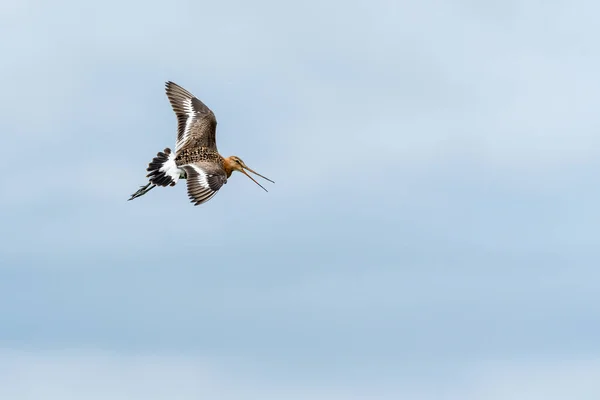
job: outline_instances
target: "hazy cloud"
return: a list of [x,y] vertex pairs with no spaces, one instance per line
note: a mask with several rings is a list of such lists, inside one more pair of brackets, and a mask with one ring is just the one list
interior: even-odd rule
[[600,371],[598,360],[574,360],[567,363],[518,361],[464,364],[444,367],[446,376],[433,386],[427,380],[440,372],[413,369],[391,381],[366,382],[361,377],[342,383],[337,379],[315,379],[302,385],[269,375],[251,365],[238,364],[233,360],[228,361],[186,356],[162,356],[158,355],[126,356],[114,353],[81,351],[42,353],[33,354],[4,351],[0,363],[0,396],[16,400],[44,398],[49,399],[127,399],[131,398],[160,399],[195,399],[203,397],[233,400],[255,398],[268,399],[318,399],[339,400],[416,398],[423,399],[490,400],[503,399],[526,400],[550,400],[571,397],[584,400],[597,398],[600,393],[600,384],[595,379]]
[[[3,92],[0,105],[4,173],[0,175],[0,341],[31,352],[8,352],[0,361],[11,386],[0,385],[10,398],[34,398],[45,392],[63,399],[84,397],[85,386],[63,385],[75,371],[104,397],[179,394],[182,399],[206,392],[223,399],[252,398],[374,398],[373,391],[381,390],[381,398],[537,399],[565,398],[566,387],[595,395],[599,389],[585,379],[595,373],[598,338],[598,239],[598,104],[600,58],[596,49],[598,3],[557,1],[542,5],[530,1],[312,2],[289,4],[274,1],[174,2],[169,3],[41,1],[0,3]],[[176,81],[203,99],[217,114],[219,151],[240,156],[253,168],[276,181],[267,194],[237,173],[211,202],[195,208],[188,202],[184,184],[156,190],[133,202],[125,201],[145,180],[145,168],[156,152],[174,144],[176,121],[162,88],[165,80]],[[414,375],[420,382],[399,384],[396,377],[416,367],[440,373]],[[260,361],[268,365],[254,383],[244,381]],[[61,354],[60,348],[107,349],[108,354],[74,350]],[[336,382],[313,381],[318,374],[338,376]],[[174,389],[157,376],[177,382]]]

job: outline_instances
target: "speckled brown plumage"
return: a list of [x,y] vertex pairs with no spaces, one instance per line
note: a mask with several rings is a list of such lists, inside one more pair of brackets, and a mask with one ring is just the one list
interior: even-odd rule
[[223,165],[223,157],[219,153],[212,149],[205,147],[196,147],[186,146],[177,153],[175,160],[177,166],[180,166],[201,161],[206,162],[210,162],[217,163]]
[[220,154],[213,150],[205,147],[186,147],[178,153],[175,159],[176,165],[186,171],[186,178],[189,182],[189,169],[184,167],[187,165],[195,165],[202,168],[207,174],[212,175],[220,176],[224,179],[223,183],[226,183],[226,179],[231,175],[231,172],[227,173],[225,166],[225,159]]
[[211,199],[227,180],[228,175],[224,168],[224,160],[217,150],[215,135],[217,122],[214,114],[207,106],[185,89],[171,82],[167,82],[166,87],[167,96],[177,117],[178,123],[178,135],[176,144],[175,165],[185,174],[181,176],[187,180],[188,192],[191,201],[197,206]]

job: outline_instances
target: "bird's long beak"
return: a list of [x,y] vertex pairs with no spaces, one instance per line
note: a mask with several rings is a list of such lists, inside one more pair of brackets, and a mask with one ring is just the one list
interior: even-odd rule
[[[268,192],[266,188],[265,188],[253,178],[252,178],[243,168],[241,172],[243,173],[253,181],[264,190],[267,192]],[[245,166],[243,167],[248,170],[250,172],[258,176],[273,183],[275,183],[275,182],[265,177],[251,169]]]

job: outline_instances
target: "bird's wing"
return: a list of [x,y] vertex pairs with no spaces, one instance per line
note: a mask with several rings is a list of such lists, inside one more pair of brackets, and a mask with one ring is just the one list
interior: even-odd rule
[[177,117],[178,123],[178,132],[175,150],[176,155],[183,147],[206,147],[212,149],[217,150],[215,134],[217,123],[214,113],[203,103],[192,94],[180,86],[170,81],[166,83],[166,94]]
[[227,181],[227,177],[225,171],[219,166],[213,163],[197,162],[180,166],[186,173],[188,195],[191,201],[195,206],[206,202],[212,198]]

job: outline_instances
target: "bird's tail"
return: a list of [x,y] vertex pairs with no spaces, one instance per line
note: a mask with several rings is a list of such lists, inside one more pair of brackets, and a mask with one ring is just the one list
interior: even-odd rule
[[169,148],[165,148],[163,152],[158,152],[156,157],[154,157],[147,168],[149,181],[147,185],[141,187],[136,193],[132,194],[130,200],[132,200],[145,194],[156,186],[174,186],[180,177],[181,173],[175,162],[175,155]]

